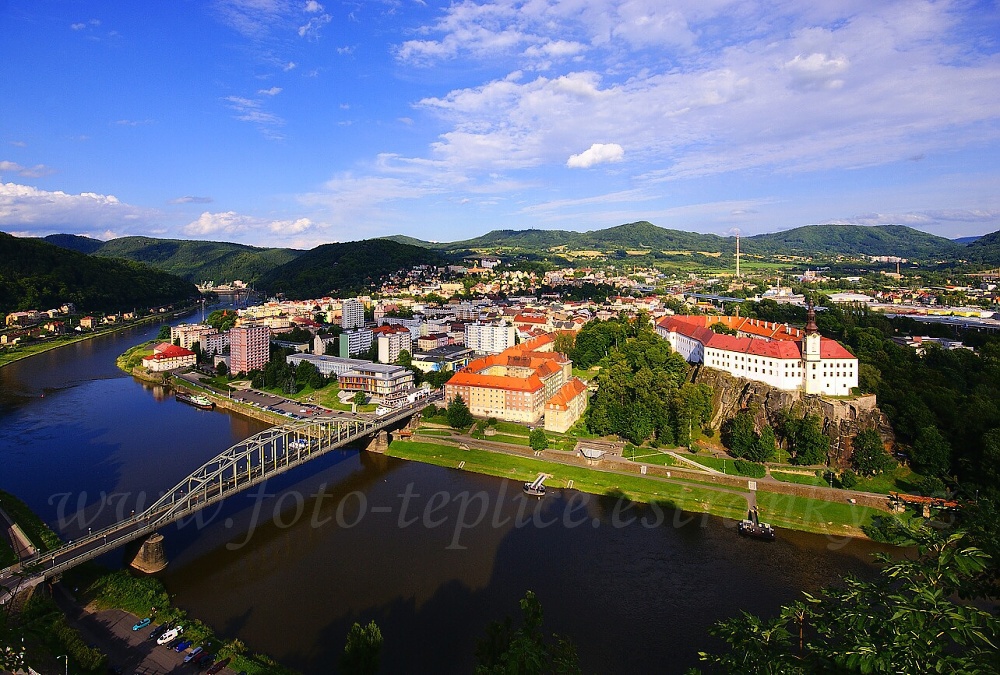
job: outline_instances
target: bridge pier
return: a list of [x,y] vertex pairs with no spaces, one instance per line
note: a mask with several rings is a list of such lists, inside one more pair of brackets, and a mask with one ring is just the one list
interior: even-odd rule
[[132,567],[145,573],[150,574],[161,571],[166,567],[168,563],[163,546],[163,536],[158,533],[154,533],[144,541],[137,555],[131,563]]
[[389,443],[390,441],[388,432],[383,429],[378,432],[372,439],[366,449],[370,452],[373,452],[383,454],[388,450]]

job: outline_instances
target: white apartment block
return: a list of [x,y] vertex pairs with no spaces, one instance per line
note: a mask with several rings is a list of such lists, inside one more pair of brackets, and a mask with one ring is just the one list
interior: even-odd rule
[[477,322],[465,325],[465,346],[479,354],[497,354],[515,345],[516,329],[512,326],[492,324],[482,324]]
[[171,343],[177,342],[177,344],[185,349],[190,350],[195,342],[199,342],[203,352],[205,345],[205,336],[212,334],[217,332],[215,328],[202,324],[180,324],[171,328]]
[[378,347],[378,361],[382,363],[395,363],[399,358],[400,352],[404,350],[408,352],[412,355],[413,351],[413,346],[411,334],[408,329],[402,328],[400,330],[392,333],[384,333],[380,334],[377,341]]
[[363,327],[365,322],[364,315],[364,311],[365,307],[364,303],[357,299],[345,299],[342,303],[342,310],[341,327],[345,330],[349,330]]

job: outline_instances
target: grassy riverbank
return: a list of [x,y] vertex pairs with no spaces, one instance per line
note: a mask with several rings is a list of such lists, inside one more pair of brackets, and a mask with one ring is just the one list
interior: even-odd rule
[[16,522],[39,551],[45,551],[59,546],[63,543],[57,534],[20,499],[13,494],[0,490],[0,507]]
[[14,347],[8,347],[0,350],[0,367],[54,349],[139,326],[166,322],[194,311],[192,306],[161,315],[151,315],[132,321],[78,334],[74,333],[56,337],[42,341],[32,342]]
[[[638,502],[658,502],[687,511],[700,512],[735,519],[746,517],[747,499],[738,491],[713,489],[692,479],[663,479],[603,471],[593,468],[572,466],[545,460],[477,449],[464,450],[453,445],[426,441],[397,441],[390,445],[387,454],[400,458],[506,478],[520,482],[532,480],[540,473],[552,474],[545,484],[554,487],[566,487],[571,480],[573,489],[593,494],[620,494]],[[870,523],[873,516],[885,514],[875,509],[853,504],[764,492],[758,492],[756,497],[762,518],[779,527],[821,534],[863,536],[861,526]]]

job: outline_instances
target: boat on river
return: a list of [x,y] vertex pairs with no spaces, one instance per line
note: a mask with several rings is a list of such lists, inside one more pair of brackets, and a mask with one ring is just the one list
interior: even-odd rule
[[776,535],[774,527],[768,523],[761,523],[756,505],[748,513],[748,518],[741,521],[738,525],[738,530],[739,534],[748,537],[765,541],[775,541]]
[[210,410],[214,408],[215,404],[205,396],[183,392],[176,392],[175,399],[182,402],[204,410]]
[[537,478],[533,481],[524,483],[523,490],[527,495],[541,497],[545,495],[545,487],[543,484],[547,474],[539,474]]

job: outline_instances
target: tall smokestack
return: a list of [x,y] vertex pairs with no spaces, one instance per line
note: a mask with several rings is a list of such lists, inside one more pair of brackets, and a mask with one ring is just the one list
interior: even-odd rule
[[740,233],[738,229],[736,232],[736,277],[739,278],[740,276]]

